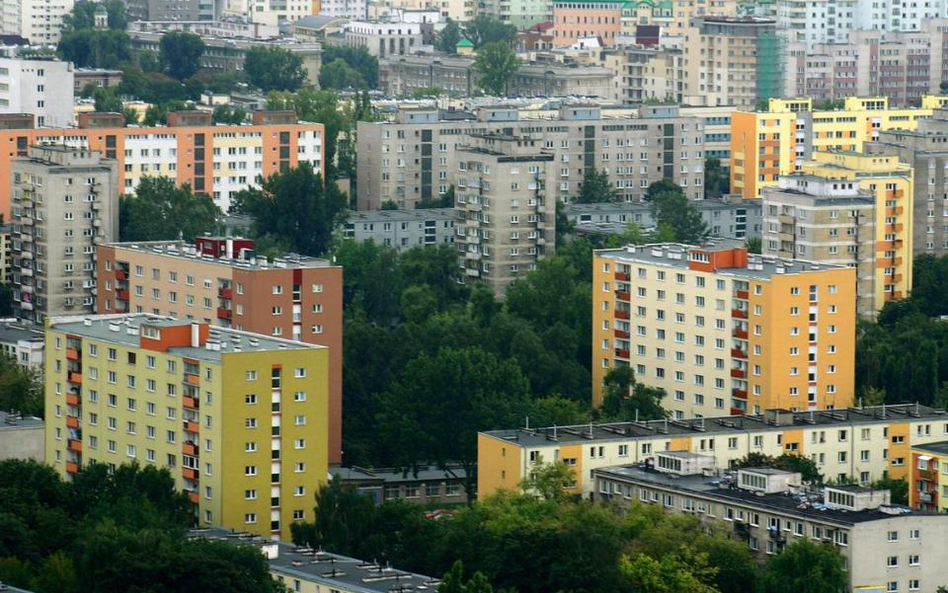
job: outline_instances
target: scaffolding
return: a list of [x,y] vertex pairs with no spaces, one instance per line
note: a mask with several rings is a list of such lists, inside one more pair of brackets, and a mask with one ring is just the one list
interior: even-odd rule
[[772,98],[780,98],[783,94],[785,57],[784,52],[783,40],[777,33],[765,33],[758,36],[756,73],[757,89],[757,104],[766,104]]

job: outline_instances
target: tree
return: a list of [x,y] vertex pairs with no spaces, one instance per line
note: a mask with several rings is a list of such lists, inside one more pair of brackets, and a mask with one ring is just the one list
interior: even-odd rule
[[474,497],[476,480],[477,432],[517,424],[527,407],[528,383],[514,362],[501,360],[479,347],[461,349],[443,348],[434,357],[423,353],[408,364],[388,393],[383,397],[377,417],[379,436],[389,452],[391,462],[402,467],[415,467],[424,463],[434,463],[446,470],[451,463],[458,463],[466,472],[465,489],[470,497]]
[[486,577],[482,572],[476,572],[465,584],[464,577],[463,561],[459,560],[452,565],[451,570],[445,574],[438,588],[438,593],[493,593],[493,589]]
[[95,110],[99,112],[114,112],[121,113],[124,108],[122,101],[117,95],[114,90],[99,88],[94,92]]
[[892,504],[901,505],[909,505],[908,488],[908,482],[904,479],[892,479],[886,474],[871,484],[872,489],[885,490],[890,490],[890,500]]
[[465,34],[474,45],[477,50],[490,43],[497,42],[503,42],[509,47],[516,36],[517,28],[513,25],[505,24],[495,18],[482,14],[477,17],[466,25]]
[[[685,196],[680,187],[675,186],[676,189],[658,192],[651,196],[651,212],[659,227],[659,234],[663,233],[663,224],[665,233],[672,232],[674,237],[670,240],[686,243],[697,243],[704,239],[708,233],[707,227],[693,203]],[[650,190],[647,194],[653,194]]]
[[575,200],[576,203],[601,203],[618,201],[618,195],[606,171],[598,171],[594,168],[586,168],[581,186],[579,195]]
[[630,366],[619,366],[611,369],[605,376],[603,380],[604,394],[600,413],[604,419],[614,421],[624,421],[658,419],[666,417],[666,412],[661,406],[661,401],[666,394],[663,389],[646,386],[637,382],[634,376],[634,372]]
[[344,90],[361,89],[366,88],[367,84],[361,74],[340,57],[331,62],[323,64],[320,70],[319,80],[321,88],[326,89]]
[[242,123],[247,120],[247,114],[245,110],[239,107],[235,107],[228,105],[219,105],[214,108],[212,116],[215,123],[224,123],[234,125]]
[[720,159],[712,157],[706,159],[704,168],[705,176],[704,184],[706,198],[718,198],[730,191],[729,179],[721,165]]
[[531,467],[527,476],[522,480],[520,485],[522,490],[528,493],[532,493],[541,498],[548,500],[562,499],[566,494],[566,490],[576,487],[576,478],[575,471],[563,462],[558,460],[551,463],[545,464],[541,462],[535,462]]
[[770,559],[764,567],[761,577],[762,590],[772,593],[837,593],[847,587],[848,580],[843,564],[843,559],[835,547],[828,543],[816,543],[806,538],[795,541]]
[[9,411],[17,411],[29,416],[44,417],[44,400],[42,379],[38,371],[21,366],[14,357],[4,354],[0,354],[0,410]]
[[398,210],[398,204],[393,200],[385,200],[381,205],[380,210]]
[[189,241],[206,232],[215,230],[218,218],[222,216],[222,212],[206,194],[193,194],[189,185],[177,187],[172,179],[165,177],[154,177],[148,176],[141,179],[134,195],[123,195],[120,200],[120,235],[122,241],[148,241],[176,239],[180,236]]
[[[294,110],[301,120],[320,122],[325,126],[324,150],[325,154],[323,162],[326,163],[327,177],[333,179],[332,172],[335,165],[337,141],[341,133],[351,133],[354,128],[354,121],[345,108],[338,108],[346,103],[334,91],[318,90],[305,88],[295,93],[281,92],[272,92],[268,94],[267,101],[268,109],[285,110]],[[327,46],[323,49],[328,49],[334,46]],[[327,58],[324,52],[323,59]]]
[[372,89],[377,88],[379,67],[378,58],[371,55],[365,47],[355,47],[335,45],[323,45],[322,62],[324,66],[333,62],[337,59],[341,59],[361,76],[368,88]]
[[276,173],[263,180],[260,187],[243,190],[236,195],[232,205],[232,211],[253,216],[255,233],[259,236],[269,236],[284,240],[294,252],[306,255],[321,255],[328,251],[334,230],[345,220],[347,200],[334,183],[324,184],[321,174],[313,169],[312,164],[304,161],[297,167],[281,173]]
[[118,30],[108,30],[82,29],[63,34],[57,48],[58,53],[66,60],[73,62],[75,66],[85,68],[115,68],[131,59],[130,38],[126,32]]
[[478,50],[473,66],[474,71],[478,74],[477,86],[487,94],[500,97],[506,96],[508,79],[519,69],[521,63],[507,41],[495,41],[486,44]]
[[717,593],[716,589],[712,586],[703,582],[699,577],[694,574],[695,569],[707,569],[707,557],[703,556],[698,567],[681,561],[671,554],[665,554],[659,560],[643,554],[641,554],[633,560],[623,557],[620,561],[620,569],[630,585],[632,591],[647,591],[651,593]]
[[456,47],[462,36],[460,27],[456,21],[448,18],[444,27],[436,36],[434,44],[437,50],[449,54],[456,54]]
[[245,53],[244,69],[250,83],[267,93],[271,91],[296,91],[302,86],[306,79],[306,73],[303,67],[303,61],[300,55],[289,50],[275,47],[254,46]]
[[745,242],[745,246],[748,252],[754,254],[762,254],[762,241],[760,237],[748,237]]
[[759,453],[751,453],[743,458],[731,462],[732,469],[763,467],[770,467],[791,472],[799,472],[803,481],[811,484],[818,485],[823,483],[823,477],[819,472],[815,462],[803,456],[790,453],[785,453],[775,458],[771,456]]
[[105,0],[101,3],[88,0],[77,0],[73,6],[72,11],[63,17],[63,33],[68,33],[79,30],[95,28],[95,13],[98,6],[105,6],[108,14],[108,29],[124,31],[127,27],[126,7],[122,0]]
[[200,68],[200,60],[205,50],[205,44],[199,36],[191,33],[176,31],[172,31],[162,34],[159,49],[159,62],[164,70],[172,77],[180,81],[188,78],[195,74]]

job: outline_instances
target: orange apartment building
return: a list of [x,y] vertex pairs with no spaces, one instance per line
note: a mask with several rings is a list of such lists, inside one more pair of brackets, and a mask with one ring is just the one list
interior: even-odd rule
[[95,151],[118,161],[119,189],[121,193],[133,192],[141,178],[150,175],[173,177],[178,185],[189,184],[195,192],[209,194],[225,213],[234,193],[255,185],[258,176],[265,177],[308,160],[318,172],[324,170],[323,124],[297,122],[295,113],[284,111],[258,111],[253,114],[252,125],[214,125],[209,112],[187,111],[169,114],[169,125],[154,127],[124,127],[124,119],[119,113],[80,113],[78,128],[33,128],[32,116],[12,115],[0,116],[0,211],[9,221],[11,213],[11,163],[17,157],[28,156],[29,147],[35,145],[63,145]]
[[254,257],[252,241],[244,239],[203,237],[192,245],[179,241],[102,244],[97,248],[97,312],[102,314],[143,313],[207,323],[223,327],[329,347],[329,457],[331,465],[341,462],[342,398],[342,268],[322,259],[300,256],[270,261]]

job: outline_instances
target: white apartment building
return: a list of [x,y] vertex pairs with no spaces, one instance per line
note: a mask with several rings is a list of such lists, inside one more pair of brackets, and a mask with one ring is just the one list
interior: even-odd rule
[[818,43],[842,43],[847,41],[849,32],[853,29],[858,0],[781,0],[777,0],[774,15],[778,29],[782,29],[787,40],[793,42],[805,42],[808,50]]
[[944,0],[858,0],[855,8],[854,27],[860,29],[870,29],[888,31],[912,31],[921,29],[925,21],[932,19],[948,18],[948,3]]
[[34,45],[56,45],[60,40],[64,16],[71,12],[75,0],[3,0],[0,10],[0,33],[7,34],[19,35],[27,39]]
[[355,21],[344,25],[344,41],[347,46],[356,47],[365,47],[370,54],[376,57],[384,57],[396,55],[410,55],[422,45],[423,41],[422,25],[418,23],[398,22],[375,22]]
[[40,127],[65,127],[73,124],[74,79],[73,64],[69,62],[41,59],[0,58],[0,113],[10,113],[14,114],[27,113],[35,116],[35,126]]
[[367,0],[319,0],[313,3],[319,7],[318,14],[335,18],[345,18],[353,20],[365,20],[367,17]]

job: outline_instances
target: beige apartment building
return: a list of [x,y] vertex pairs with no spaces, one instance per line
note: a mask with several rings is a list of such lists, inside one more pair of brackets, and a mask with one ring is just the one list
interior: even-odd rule
[[458,147],[458,169],[456,181],[455,227],[459,261],[466,278],[484,280],[501,297],[510,283],[536,268],[537,261],[555,250],[555,222],[556,198],[548,189],[548,180],[555,176],[554,155],[542,151],[539,141],[523,136],[511,136],[496,134],[475,134],[467,137],[469,144]]
[[722,239],[699,245],[657,244],[595,251],[593,259],[592,381],[593,405],[602,404],[604,376],[613,368],[631,366],[638,382],[665,390],[661,406],[677,419],[735,414],[758,414],[769,409],[808,410],[850,406],[854,400],[855,305],[855,270],[841,265],[807,263],[748,254],[742,242]]
[[28,156],[13,159],[11,164],[12,194],[11,278],[14,289],[14,313],[16,317],[41,324],[50,315],[93,313],[95,309],[95,277],[96,244],[118,237],[118,214],[119,176],[117,162],[92,151],[62,146],[31,147]]
[[555,114],[544,113],[524,118],[515,106],[486,107],[479,109],[476,115],[463,112],[441,112],[436,109],[401,109],[391,122],[359,122],[357,159],[358,183],[358,210],[378,210],[384,202],[393,201],[402,209],[413,209],[419,200],[435,197],[448,191],[457,170],[458,147],[468,144],[470,134],[499,134],[529,138],[536,142],[537,150],[552,155],[557,165],[547,184],[547,192],[563,202],[577,196],[586,168],[605,170],[613,181],[616,191],[627,201],[641,201],[650,183],[667,178],[679,184],[690,199],[700,199],[704,196],[705,118],[698,115],[682,115],[677,106],[650,105],[641,107],[635,116],[606,117],[600,107],[591,105],[565,105]]

